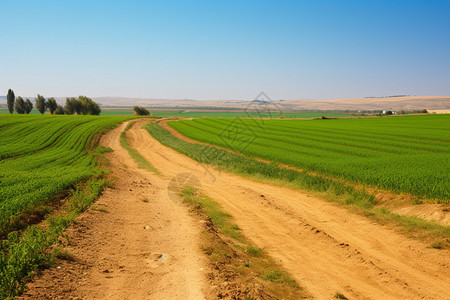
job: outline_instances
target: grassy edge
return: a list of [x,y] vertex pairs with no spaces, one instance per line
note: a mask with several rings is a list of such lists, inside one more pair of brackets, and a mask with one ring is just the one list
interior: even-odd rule
[[24,230],[13,231],[9,233],[6,239],[0,241],[0,299],[13,299],[24,291],[25,284],[42,269],[50,267],[54,263],[55,259],[63,256],[70,257],[70,254],[56,246],[60,241],[60,237],[67,238],[63,231],[73,223],[78,215],[88,209],[101,194],[105,186],[112,186],[107,177],[109,172],[106,168],[108,165],[108,160],[103,153],[114,151],[110,148],[106,148],[102,146],[98,146],[99,136],[118,126],[110,126],[97,132],[93,138],[87,142],[87,149],[94,157],[98,165],[97,170],[91,177],[76,184],[70,195],[64,205],[62,216],[50,216],[46,218],[46,222],[43,226],[35,225],[30,225]]
[[133,124],[131,121],[121,133],[120,136],[120,143],[122,147],[128,151],[130,155],[137,164],[139,168],[146,170],[147,170],[156,174],[160,174],[159,170],[156,168],[151,164],[136,150],[130,147],[130,146],[127,139],[126,132],[130,129]]
[[[232,216],[225,212],[218,203],[192,186],[184,186],[181,190],[180,194],[184,202],[188,203],[196,210],[209,219],[218,234],[224,236],[222,244],[207,242],[208,246],[202,246],[205,253],[208,254],[211,261],[221,264],[226,264],[225,260],[231,258],[232,262],[228,264],[233,266],[234,272],[244,276],[250,274],[254,279],[254,274],[263,281],[267,289],[281,299],[290,298],[296,299],[300,298],[308,298],[309,296],[290,275],[277,264],[269,256],[263,249],[255,247],[242,233],[239,227],[232,223]],[[233,255],[225,248],[234,249],[231,251],[236,251],[237,255]]]
[[146,125],[145,129],[161,143],[189,157],[202,163],[208,164],[231,173],[236,173],[244,177],[308,192],[325,199],[342,205],[381,224],[392,226],[411,237],[430,243],[430,247],[437,249],[450,248],[450,226],[444,226],[433,221],[429,221],[413,216],[406,216],[395,214],[383,207],[376,206],[375,197],[364,190],[357,189],[342,182],[335,181],[319,176],[312,176],[304,172],[280,168],[275,165],[268,165],[251,158],[243,157],[225,150],[205,145],[188,143],[173,136],[170,132],[153,122]]

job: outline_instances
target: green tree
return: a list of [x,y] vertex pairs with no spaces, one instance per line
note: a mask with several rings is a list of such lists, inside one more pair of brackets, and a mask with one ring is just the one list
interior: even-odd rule
[[22,97],[18,96],[16,100],[14,106],[15,109],[18,114],[24,114],[26,111],[25,102]]
[[78,100],[81,106],[81,114],[86,115],[98,115],[101,113],[101,109],[98,104],[91,99],[85,96],[80,96],[79,95]]
[[36,109],[42,114],[44,114],[47,108],[46,106],[46,102],[45,98],[41,95],[38,94],[36,100]]
[[50,97],[52,98],[47,99],[46,106],[49,110],[50,114],[53,114],[55,111],[58,105],[55,99],[56,98]]
[[72,98],[67,97],[66,100],[65,107],[64,105],[65,114],[69,115],[73,115],[75,112],[74,106],[72,100]]
[[76,114],[80,115],[81,113],[82,105],[80,100],[75,98],[72,98],[76,101],[73,101],[74,105],[74,107]]
[[74,113],[80,114],[81,112],[81,105],[79,101],[75,98],[73,97],[69,98],[70,97],[66,98],[66,103],[64,107],[65,113],[69,115],[76,114]]
[[64,109],[61,105],[57,105],[57,107],[54,112],[54,114],[60,115],[64,115],[65,113]]
[[25,104],[25,110],[26,114],[28,114],[32,111],[33,107],[33,106],[32,102],[28,99],[26,99]]
[[8,90],[7,99],[7,103],[8,109],[11,115],[13,113],[14,109],[15,96],[13,91],[10,89]]
[[151,113],[145,108],[141,106],[134,106],[133,109],[134,110],[136,115],[142,115],[140,116],[148,115]]

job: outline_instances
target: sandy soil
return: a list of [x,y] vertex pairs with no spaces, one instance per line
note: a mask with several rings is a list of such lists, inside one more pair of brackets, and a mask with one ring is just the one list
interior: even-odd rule
[[295,190],[248,180],[236,175],[224,173],[198,163],[157,142],[144,130],[135,125],[130,132],[130,144],[135,148],[166,176],[170,177],[182,173],[188,173],[197,177],[201,183],[204,192],[223,205],[224,209],[233,215],[237,224],[256,245],[263,248],[273,257],[283,264],[290,273],[318,299],[327,299],[332,298],[337,291],[352,299],[450,299],[450,266],[449,251],[432,249],[425,245],[372,222],[364,217],[350,213],[345,209]]
[[450,226],[450,204],[428,204],[424,203],[419,205],[413,205],[402,207],[392,209],[392,212],[397,214],[404,215],[412,215],[427,220],[432,220],[438,223],[446,226]]
[[69,242],[68,251],[74,256],[75,261],[59,261],[57,267],[45,271],[43,275],[28,285],[29,291],[24,295],[24,299],[203,299],[207,292],[205,277],[207,265],[198,245],[198,224],[194,223],[186,208],[177,205],[168,199],[167,188],[169,178],[162,178],[144,170],[138,169],[131,157],[120,145],[119,137],[126,124],[119,127],[102,138],[102,144],[116,150],[108,155],[113,175],[117,178],[114,189],[107,189],[93,206],[107,212],[91,209],[79,216],[76,224],[68,229]]

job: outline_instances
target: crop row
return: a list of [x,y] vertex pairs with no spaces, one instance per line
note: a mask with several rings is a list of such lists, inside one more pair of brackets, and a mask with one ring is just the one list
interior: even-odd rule
[[96,163],[92,150],[92,139],[103,130],[113,127],[126,118],[118,117],[67,116],[4,116],[0,122],[0,228],[25,211],[46,200],[86,178],[93,175],[96,171]]
[[181,133],[193,139],[238,151],[243,154],[293,166],[310,171],[396,192],[404,192],[423,197],[449,200],[449,167],[450,137],[448,128],[449,116],[414,116],[390,118],[326,120],[269,120],[247,119],[203,119],[185,120],[168,123]]

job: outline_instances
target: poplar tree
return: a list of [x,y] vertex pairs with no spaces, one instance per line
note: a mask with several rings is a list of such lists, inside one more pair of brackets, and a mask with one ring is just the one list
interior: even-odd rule
[[42,114],[44,114],[47,108],[46,106],[46,102],[45,98],[41,95],[38,94],[36,100],[36,109]]
[[25,110],[26,114],[28,114],[32,111],[33,107],[33,106],[32,102],[28,99],[26,99],[25,104]]
[[13,91],[10,89],[8,90],[7,99],[7,103],[8,109],[11,115],[13,113],[14,109],[15,96]]
[[58,105],[55,99],[55,98],[51,97],[53,98],[49,98],[46,103],[46,106],[49,110],[50,114],[54,114],[55,110],[56,110]]

